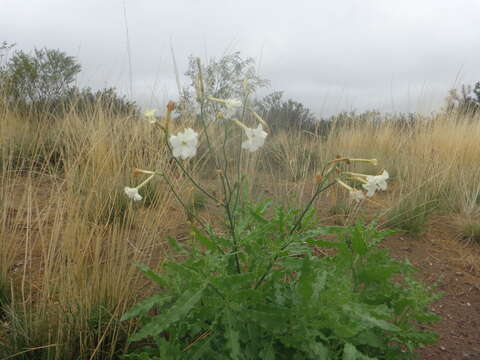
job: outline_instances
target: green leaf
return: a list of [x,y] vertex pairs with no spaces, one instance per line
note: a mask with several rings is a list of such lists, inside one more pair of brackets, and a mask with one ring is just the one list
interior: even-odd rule
[[371,358],[363,354],[357,350],[355,346],[349,343],[346,343],[343,350],[343,360],[377,360],[377,358]]
[[[388,331],[392,331],[397,332],[401,330],[400,328],[386,321],[379,318],[373,316],[372,313],[374,312],[373,309],[369,313],[369,309],[353,305],[345,305],[341,308],[348,314],[357,318],[363,322],[366,327],[376,327],[383,330]],[[376,307],[376,313],[380,315],[382,307]],[[387,314],[383,314],[384,316]]]
[[184,248],[182,244],[180,244],[176,238],[172,236],[168,236],[167,239],[168,242],[170,246],[178,252],[181,253],[187,253],[186,249]]
[[226,329],[227,345],[230,350],[230,354],[232,359],[234,360],[238,360],[240,356],[240,350],[239,331],[233,328],[231,323]]
[[205,359],[204,355],[206,351],[210,349],[210,343],[214,337],[213,336],[209,336],[205,339],[201,339],[202,342],[200,346],[196,346],[191,350],[189,350],[188,359],[191,360],[198,360]]
[[376,333],[373,329],[371,329],[363,331],[356,336],[355,339],[354,343],[358,345],[360,344],[378,348],[380,349],[385,346],[385,342],[383,337]]
[[343,350],[343,360],[357,360],[357,352],[356,347],[349,343],[346,343]]
[[130,341],[137,341],[150,336],[155,336],[159,334],[169,327],[169,326],[185,317],[188,313],[198,302],[202,297],[205,286],[204,284],[198,291],[191,290],[187,290],[167,312],[154,317],[149,320],[147,324],[143,327],[131,337]]
[[249,211],[251,216],[257,221],[262,224],[266,224],[269,223],[269,220],[266,219],[257,212],[259,210],[250,208]]
[[120,321],[124,321],[132,318],[146,313],[154,306],[158,306],[163,304],[172,298],[162,294],[156,294],[152,296],[141,301],[136,304],[128,311],[123,315]]
[[314,291],[313,286],[315,275],[311,267],[310,260],[310,256],[305,256],[303,260],[302,268],[300,277],[298,281],[297,289],[300,296],[304,304],[308,304],[308,303],[312,296]]
[[212,252],[218,252],[218,248],[216,243],[207,235],[204,234],[199,231],[194,230],[195,238],[197,240],[207,249]]
[[329,351],[327,347],[323,344],[319,342],[311,342],[309,348],[311,352],[313,355],[318,356],[318,359],[328,359],[329,357]]
[[134,265],[140,269],[147,277],[156,283],[160,286],[164,287],[168,287],[169,284],[168,281],[163,278],[156,273],[149,267],[146,265],[142,263],[135,263]]
[[313,301],[317,301],[320,295],[321,291],[325,288],[327,277],[327,272],[323,271],[318,273],[317,272],[313,286],[313,292],[312,297],[313,295]]
[[352,233],[351,242],[352,250],[356,253],[360,255],[362,255],[366,254],[368,250],[368,246],[364,237],[364,236],[363,232],[357,229],[355,229]]
[[321,247],[328,248],[346,248],[345,244],[343,242],[339,242],[320,240],[314,239],[310,239],[306,241],[308,242],[307,243]]

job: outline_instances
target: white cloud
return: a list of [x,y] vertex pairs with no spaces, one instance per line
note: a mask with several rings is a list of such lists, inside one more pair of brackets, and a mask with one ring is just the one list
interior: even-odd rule
[[[133,69],[134,95],[143,103],[160,102],[176,95],[176,88],[168,43],[173,42],[180,71],[185,69],[188,55],[193,54],[203,57],[217,57],[231,50],[240,50],[244,56],[250,56],[260,61],[260,72],[272,81],[272,90],[284,90],[287,96],[303,102],[315,111],[324,114],[342,110],[377,108],[389,111],[429,110],[433,106],[438,106],[449,89],[462,83],[472,83],[479,80],[480,47],[476,46],[480,37],[478,22],[480,3],[476,0],[445,1],[441,0],[406,0],[399,2],[381,0],[305,1],[268,0],[220,1],[179,0],[174,2],[138,0],[125,0]],[[80,80],[82,84],[96,87],[115,86],[127,92],[129,74],[122,0],[83,1],[69,0],[4,0],[0,14],[0,40],[15,41],[22,50],[45,46],[60,49],[78,57],[84,68]]]

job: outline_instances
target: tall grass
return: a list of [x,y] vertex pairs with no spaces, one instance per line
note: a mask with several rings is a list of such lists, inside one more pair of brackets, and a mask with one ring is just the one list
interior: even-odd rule
[[[4,108],[0,113],[0,250],[0,319],[0,357],[14,356],[26,359],[112,359],[127,346],[126,339],[136,324],[119,322],[120,315],[135,301],[149,291],[133,263],[140,261],[154,265],[161,263],[169,249],[165,241],[167,234],[181,235],[186,218],[175,205],[166,184],[159,181],[143,189],[144,204],[132,203],[123,195],[123,186],[138,183],[130,171],[134,167],[171,171],[177,181],[174,185],[181,195],[192,196],[192,204],[209,217],[212,213],[210,208],[204,209],[203,200],[188,187],[184,178],[175,172],[160,139],[161,133],[147,123],[133,117],[114,117],[102,109],[88,114],[69,113],[62,120],[28,119]],[[361,121],[332,127],[327,137],[301,131],[270,134],[265,153],[243,158],[246,175],[255,179],[261,193],[281,201],[301,202],[311,192],[314,174],[326,160],[336,155],[375,158],[391,173],[392,184],[388,192],[365,207],[386,224],[419,233],[425,228],[428,216],[435,211],[477,219],[480,215],[480,145],[480,119],[444,114],[418,119],[413,126],[401,126],[394,121]],[[196,176],[211,177],[215,187],[214,162],[204,151],[193,166]],[[354,172],[372,171],[371,165],[355,165]],[[279,183],[279,173],[289,180]],[[257,163],[262,173],[254,173]]]
[[[0,232],[0,292],[3,296],[2,316],[6,325],[2,330],[1,356],[19,355],[24,358],[64,359],[69,358],[111,358],[124,344],[130,330],[128,324],[119,324],[118,320],[129,304],[146,291],[133,262],[158,263],[163,257],[165,235],[184,218],[173,206],[170,194],[161,183],[148,194],[148,207],[140,209],[123,195],[123,186],[137,181],[130,173],[134,166],[165,168],[165,151],[159,146],[161,137],[145,124],[130,118],[112,118],[105,114],[86,118],[73,114],[60,121],[40,124],[16,118],[14,113],[4,112],[1,118],[2,133]],[[177,185],[182,190],[183,184],[180,178]]]
[[[269,142],[270,156],[265,159],[267,168],[280,164],[276,168],[291,175],[291,180],[297,184],[296,190],[307,189],[302,184],[311,180],[312,173],[326,159],[333,158],[337,155],[361,158],[377,158],[382,167],[389,171],[392,181],[392,185],[387,193],[380,199],[366,207],[368,211],[376,208],[379,219],[386,223],[417,232],[421,232],[422,225],[433,211],[477,218],[480,214],[480,148],[478,141],[480,137],[480,117],[461,115],[454,113],[425,116],[418,115],[415,122],[407,126],[394,118],[386,121],[355,119],[341,125],[333,124],[326,137],[303,132],[292,134],[281,133]],[[351,169],[356,172],[372,172],[371,164],[358,164]]]

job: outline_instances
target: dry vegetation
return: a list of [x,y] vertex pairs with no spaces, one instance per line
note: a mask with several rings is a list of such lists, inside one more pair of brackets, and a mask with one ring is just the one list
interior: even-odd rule
[[[72,113],[58,121],[28,120],[4,108],[0,113],[0,301],[2,306],[0,333],[0,357],[70,359],[113,358],[126,347],[125,340],[135,325],[118,320],[129,306],[147,293],[149,289],[133,263],[139,261],[159,265],[168,252],[167,235],[181,236],[186,233],[186,218],[176,205],[172,195],[160,181],[154,182],[144,189],[145,201],[140,204],[131,202],[123,195],[123,186],[139,182],[130,173],[134,167],[174,171],[161,144],[161,134],[144,121],[132,118],[113,118],[100,110],[89,115]],[[341,216],[344,222],[357,217],[375,219],[385,226],[398,227],[417,234],[425,230],[431,215],[445,216],[455,224],[459,239],[478,241],[480,234],[480,119],[451,114],[418,118],[414,126],[400,126],[394,122],[362,122],[340,127],[333,127],[327,137],[305,132],[275,134],[268,139],[265,151],[245,164],[250,178],[257,177],[260,190],[278,201],[302,202],[311,191],[315,170],[337,154],[362,158],[376,158],[392,175],[391,187],[382,197],[367,202],[362,209],[352,208],[338,189],[318,200],[319,213]],[[184,178],[177,174],[175,186],[200,213],[205,200],[193,193]],[[208,177],[213,173],[212,162],[204,157],[193,165],[198,176]],[[480,270],[479,258],[468,258],[476,272]],[[256,163],[261,171],[254,173]],[[208,211],[201,216],[208,217],[212,212]]]

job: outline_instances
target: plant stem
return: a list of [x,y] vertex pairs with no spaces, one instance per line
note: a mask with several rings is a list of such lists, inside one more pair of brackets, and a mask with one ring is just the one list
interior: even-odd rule
[[196,187],[204,194],[212,200],[216,202],[217,203],[219,202],[216,198],[207,191],[194,179],[193,178],[181,163],[174,155],[173,157],[173,150],[167,140],[166,142],[167,146],[173,158],[176,163],[191,182]]
[[[335,181],[331,182],[331,183],[324,187],[320,186],[325,182],[323,180],[318,186],[316,191],[300,216],[297,220],[289,233],[289,236],[292,236],[294,232],[298,227],[301,221],[313,203],[320,193],[327,189],[335,184]],[[268,274],[279,257],[278,253],[270,262],[266,270],[262,275],[255,285],[254,290],[258,288],[264,280]],[[281,252],[287,248],[294,240],[289,240],[280,248],[279,252]]]
[[169,179],[165,174],[161,173],[156,174],[161,175],[169,186],[177,201],[181,204],[188,216],[190,216],[196,221],[200,224],[203,229],[203,230],[207,231],[207,227],[192,211],[191,212],[187,206],[176,191]]

